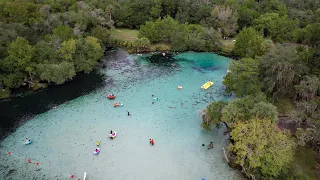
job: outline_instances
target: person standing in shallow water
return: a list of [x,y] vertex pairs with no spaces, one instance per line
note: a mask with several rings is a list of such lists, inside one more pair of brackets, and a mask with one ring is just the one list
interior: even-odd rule
[[130,116],[130,112],[128,110],[127,115]]

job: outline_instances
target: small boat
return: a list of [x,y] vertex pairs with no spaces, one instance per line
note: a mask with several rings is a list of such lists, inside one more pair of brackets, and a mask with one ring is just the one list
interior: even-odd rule
[[97,155],[99,154],[100,150],[100,148],[96,148],[96,150],[94,150],[94,154]]
[[211,81],[209,81],[207,82],[201,86],[201,89],[205,89],[205,90],[212,86],[214,83]]
[[112,95],[114,94],[111,94],[107,95],[107,98],[110,99],[115,99],[116,96]]
[[229,69],[227,69],[227,72],[230,73],[232,71]]
[[27,140],[23,143],[27,145],[32,143],[32,140]]
[[117,132],[113,132],[112,134],[109,134],[109,138],[112,139],[113,139],[117,136]]
[[84,176],[83,180],[87,179],[86,178],[86,172],[84,172]]
[[120,106],[120,107],[124,105],[121,103],[116,103],[118,102],[114,103],[114,107],[116,107]]

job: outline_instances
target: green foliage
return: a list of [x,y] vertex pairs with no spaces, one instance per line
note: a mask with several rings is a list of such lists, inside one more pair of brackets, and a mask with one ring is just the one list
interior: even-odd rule
[[309,24],[303,29],[302,28],[301,37],[300,38],[302,42],[312,46],[316,46],[320,41],[320,21],[319,23]]
[[216,50],[220,49],[221,43],[221,34],[212,28],[204,28],[199,25],[191,24],[179,24],[179,22],[170,17],[166,17],[163,19],[159,19],[153,22],[146,22],[146,24],[141,26],[138,36],[141,37],[147,37],[151,42],[155,43],[159,42],[166,43],[171,43],[172,47],[172,50],[177,51],[184,51],[188,50],[201,51],[209,51]]
[[297,85],[298,80],[302,77],[302,75],[308,72],[308,68],[305,62],[300,60],[295,47],[290,45],[282,45],[278,44],[271,48],[270,51],[263,55],[260,59],[261,69],[261,73],[264,78],[263,80],[265,91],[275,99],[280,98],[285,96],[288,97],[292,97],[294,94],[294,85]]
[[203,112],[204,112],[202,116],[203,121],[202,123],[202,127],[207,130],[211,130],[211,125],[215,125],[220,123],[221,121],[222,115],[222,111],[224,107],[228,104],[227,102],[219,101],[215,102],[213,102],[210,104],[208,106]]
[[52,82],[56,84],[63,84],[65,81],[70,80],[75,76],[75,71],[73,63],[67,62],[63,62],[59,64],[38,64],[37,66],[37,70],[41,80],[46,80],[44,81]]
[[10,90],[8,89],[0,89],[0,99],[3,99],[11,97],[10,96]]
[[250,8],[244,5],[241,5],[238,9],[239,19],[238,17],[238,22],[237,22],[239,26],[239,29],[243,29],[242,28],[251,26],[254,19],[258,16],[258,12],[253,9]]
[[109,29],[98,26],[97,26],[93,28],[89,34],[91,36],[95,37],[100,41],[103,43],[105,43],[109,42],[110,36],[110,31]]
[[62,42],[61,47],[59,51],[59,52],[64,60],[71,61],[73,60],[73,55],[76,51],[76,41],[74,39],[70,39],[66,41],[64,41]]
[[73,33],[73,29],[71,27],[67,26],[58,25],[60,26],[56,27],[53,31],[53,34],[62,41],[66,41],[67,40],[75,37],[75,35]]
[[280,42],[293,39],[292,38],[292,31],[298,27],[298,22],[296,21],[289,20],[287,16],[282,16],[276,13],[267,13],[262,15],[258,18],[253,21],[253,26],[256,30],[261,31],[262,31],[265,37],[270,37],[275,41]]
[[238,97],[242,97],[248,95],[254,94],[260,92],[261,88],[261,83],[259,79],[259,61],[251,58],[244,58],[237,61],[232,61],[230,65],[230,68],[231,72],[227,74],[224,78],[223,84],[226,86],[226,90],[228,93],[235,92]]
[[293,159],[294,152],[293,150],[294,146],[294,142],[289,138],[289,135],[282,132],[276,132],[276,124],[269,119],[262,119],[254,118],[249,121],[245,122],[238,122],[236,126],[231,133],[231,136],[235,143],[229,145],[229,149],[235,153],[237,159],[236,163],[240,165],[245,173],[250,177],[250,174],[255,176],[259,176],[261,174],[265,178],[275,178],[283,172],[287,171],[289,166]]
[[[247,121],[251,119],[251,118],[259,115],[259,112],[267,111],[270,110],[269,106],[260,106],[257,108],[268,108],[265,110],[260,110],[252,111],[256,105],[258,103],[262,102],[267,103],[265,95],[262,93],[258,93],[258,94],[246,96],[242,98],[239,98],[229,103],[223,108],[222,112],[222,116],[221,118],[223,122],[234,123],[236,124],[237,122],[242,121]],[[273,111],[269,113],[275,113],[275,115],[269,115],[272,117],[276,116],[276,112]]]
[[55,62],[58,58],[59,53],[58,52],[51,43],[44,41],[39,41],[35,46],[35,54],[34,59],[36,63],[49,62]]
[[278,116],[277,107],[271,104],[272,103],[262,102],[258,102],[260,103],[256,103],[250,113],[255,117],[259,119],[269,119],[273,122],[277,122],[278,118]]
[[152,43],[163,42],[171,42],[171,38],[174,33],[175,33],[177,28],[179,24],[179,22],[175,20],[171,17],[170,16],[166,16],[164,19],[160,19],[160,18],[153,22],[147,21],[144,26],[143,24],[140,28],[138,36],[139,38],[144,37],[148,38]]
[[252,28],[245,28],[241,30],[236,39],[236,41],[234,49],[235,54],[241,57],[249,57],[253,58],[256,56],[260,56],[264,54],[267,48],[265,45],[263,37],[256,31]]
[[84,39],[79,39],[77,42],[77,49],[76,54],[74,60],[75,68],[77,72],[83,72],[88,73],[92,71],[94,67],[98,64],[98,60],[102,59],[103,54],[103,50],[101,46],[98,41],[98,39],[94,37],[89,36]]
[[8,48],[8,55],[6,59],[5,60],[8,66],[7,69],[11,69],[11,71],[16,71],[14,70],[18,69],[22,70],[23,69],[30,64],[32,59],[34,55],[34,47],[32,47],[26,39],[22,37],[17,37],[17,39],[10,44]]
[[30,17],[31,18],[35,18],[37,15],[37,13],[36,13],[39,7],[39,5],[33,3],[25,0],[18,0],[11,2],[9,1],[4,4],[4,8],[3,8],[6,19],[10,22],[16,22],[27,23]]
[[133,47],[137,49],[136,52],[142,52],[138,49],[142,48],[143,50],[147,50],[145,49],[149,48],[150,44],[150,42],[147,38],[143,37],[144,38],[140,38],[136,40],[132,43]]

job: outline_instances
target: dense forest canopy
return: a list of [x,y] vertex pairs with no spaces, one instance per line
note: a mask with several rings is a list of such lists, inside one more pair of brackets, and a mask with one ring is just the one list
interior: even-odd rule
[[[236,162],[247,176],[253,179],[310,179],[311,176],[301,173],[291,164],[297,145],[311,145],[317,148],[320,143],[320,41],[320,0],[197,0],[64,0],[0,0],[0,97],[8,97],[10,90],[26,85],[36,90],[50,84],[61,84],[82,72],[89,73],[95,68],[102,57],[106,46],[119,46],[136,51],[144,51],[156,44],[169,45],[171,51],[185,51],[189,50],[221,52],[238,58],[230,64],[230,71],[225,77],[223,82],[228,93],[235,93],[239,98],[232,102],[212,102],[205,111],[202,125],[206,130],[221,122],[226,125],[232,140],[228,149],[236,155]],[[306,123],[315,128],[296,129],[294,135],[281,131],[277,125],[280,116],[289,117],[299,124]],[[126,28],[139,30],[137,40],[129,41],[112,38],[109,34],[116,28]],[[286,99],[292,107],[293,111],[280,113],[279,108],[273,105]],[[231,49],[223,49],[223,44],[229,38],[236,42]],[[265,133],[265,138],[259,136]],[[255,132],[250,131],[254,128]]]
[[[197,1],[185,0],[88,0],[81,1],[72,0],[0,0],[0,61],[1,65],[0,72],[0,86],[6,89],[15,88],[26,82],[36,89],[43,82],[51,82],[59,84],[71,78],[78,72],[90,72],[102,56],[104,45],[112,43],[109,37],[111,28],[131,28],[140,29],[139,37],[146,38],[127,46],[132,46],[145,49],[150,43],[171,43],[174,51],[196,50],[201,51],[219,51],[221,36],[235,37],[245,27],[254,28],[246,30],[256,39],[246,40],[244,31],[242,35],[247,44],[241,48],[241,42],[236,45],[235,55],[252,57],[262,54],[268,47],[268,41],[261,38],[266,38],[276,42],[296,42],[315,47],[319,41],[320,5],[320,0],[308,0],[304,1],[286,0],[281,1],[275,0],[266,1],[244,0],[201,0]],[[56,73],[68,69],[72,73]],[[49,78],[49,74],[55,74],[60,77]],[[84,50],[93,50],[89,52]]]

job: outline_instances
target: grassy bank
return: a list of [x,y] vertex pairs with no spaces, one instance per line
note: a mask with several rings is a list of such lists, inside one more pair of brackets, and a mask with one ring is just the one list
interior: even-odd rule
[[124,29],[113,29],[111,32],[110,37],[113,39],[120,39],[126,41],[130,41],[132,42],[138,39],[138,30]]

